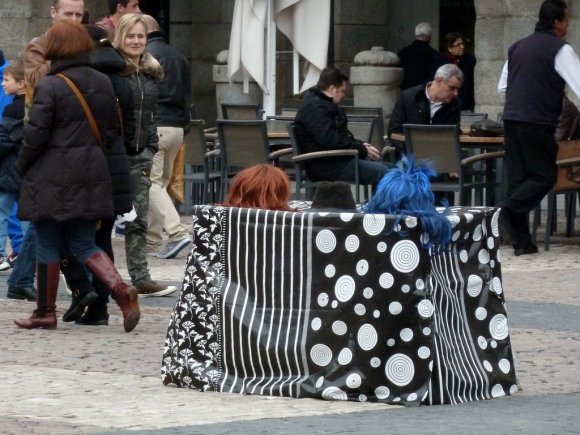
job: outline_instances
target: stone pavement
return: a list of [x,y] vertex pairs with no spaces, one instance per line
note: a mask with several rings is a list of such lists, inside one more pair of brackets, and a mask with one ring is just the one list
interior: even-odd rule
[[[580,240],[579,236],[569,239],[554,236],[550,251],[530,256],[514,257],[511,249],[502,247],[502,267],[512,340],[522,391],[511,397],[463,405],[407,408],[368,403],[332,402],[209,393],[165,387],[159,379],[165,332],[178,293],[167,297],[141,299],[142,319],[134,333],[124,334],[119,310],[112,304],[109,327],[86,327],[60,322],[56,331],[20,330],[13,325],[13,319],[27,317],[35,306],[32,302],[6,300],[6,274],[0,276],[0,434],[131,433],[189,433],[210,434],[241,433],[435,433],[521,433],[545,434],[580,433]],[[152,277],[158,281],[180,285],[187,253],[182,253],[177,259],[165,260],[149,257]],[[126,277],[123,238],[114,240],[117,261],[122,274]],[[62,288],[59,294],[58,309],[61,316],[71,299]]]

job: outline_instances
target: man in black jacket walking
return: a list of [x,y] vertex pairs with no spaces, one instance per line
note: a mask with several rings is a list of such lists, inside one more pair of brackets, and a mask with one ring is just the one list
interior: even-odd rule
[[[143,15],[148,27],[147,50],[161,63],[165,74],[164,78],[159,84],[159,94],[157,102],[157,130],[159,138],[159,151],[154,155],[150,178],[152,183],[149,192],[149,207],[147,240],[148,248],[158,251],[157,257],[168,259],[174,258],[177,254],[188,246],[191,242],[186,226],[181,223],[179,215],[167,192],[167,188],[170,182],[175,158],[183,141],[184,131],[189,125],[189,115],[191,88],[189,64],[184,55],[165,41],[156,20],[148,15]],[[160,250],[163,239],[162,235],[163,227],[168,235],[168,241],[164,249]]]
[[400,65],[404,70],[403,77],[400,87],[403,90],[419,85],[424,84],[428,79],[431,72],[434,59],[439,54],[430,44],[432,37],[432,29],[430,24],[426,22],[422,22],[417,25],[415,29],[415,40],[409,45],[401,49],[398,53]]
[[[390,167],[387,163],[379,162],[380,153],[375,147],[354,138],[347,128],[347,117],[345,111],[339,106],[345,96],[349,78],[336,68],[325,68],[321,73],[319,80],[316,86],[310,89],[309,94],[295,116],[296,138],[303,153],[343,149],[358,149],[359,157],[358,170],[360,183],[376,186],[376,184]],[[335,157],[322,159],[307,163],[305,168],[308,178],[313,181],[342,181],[353,182],[355,175],[355,164],[352,158]]]

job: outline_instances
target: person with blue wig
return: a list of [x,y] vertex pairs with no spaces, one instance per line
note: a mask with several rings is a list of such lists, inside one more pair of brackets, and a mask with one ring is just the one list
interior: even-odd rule
[[434,195],[431,189],[429,178],[436,176],[436,173],[426,160],[416,163],[413,156],[405,156],[401,161],[399,166],[389,171],[379,182],[376,192],[362,209],[367,213],[383,213],[397,216],[397,223],[405,216],[415,216],[420,220],[422,228],[429,236],[428,247],[436,246],[439,250],[449,245],[451,238],[451,224],[445,216],[437,212],[434,205]]

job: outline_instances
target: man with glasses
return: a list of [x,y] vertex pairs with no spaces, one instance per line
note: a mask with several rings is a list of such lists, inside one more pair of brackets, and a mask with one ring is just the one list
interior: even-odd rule
[[410,88],[402,92],[396,102],[390,117],[388,132],[389,136],[393,133],[403,133],[403,124],[409,123],[414,124],[454,125],[460,123],[461,104],[457,94],[463,83],[463,73],[456,65],[446,64],[437,69],[433,81]]
[[432,74],[441,66],[447,64],[453,64],[458,66],[461,70],[464,76],[463,83],[459,92],[459,98],[461,102],[461,109],[465,111],[473,111],[475,107],[474,82],[474,72],[476,64],[476,60],[474,56],[466,51],[466,48],[468,40],[459,32],[451,32],[446,34],[444,38],[446,51],[434,59]]

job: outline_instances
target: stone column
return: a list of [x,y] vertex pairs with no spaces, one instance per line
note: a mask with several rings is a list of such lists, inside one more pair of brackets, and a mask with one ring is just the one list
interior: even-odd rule
[[403,75],[403,69],[397,66],[399,63],[399,57],[394,53],[385,51],[383,47],[372,47],[370,51],[364,51],[357,54],[354,59],[354,65],[350,69],[350,81],[353,87],[354,101],[354,106],[373,107],[382,107],[383,111],[385,117],[389,117],[399,92],[399,88]]
[[216,98],[218,119],[222,119],[221,106],[222,103],[240,104],[262,104],[262,91],[254,80],[249,80],[249,93],[243,93],[243,78],[241,73],[235,73],[231,85],[227,74],[228,68],[227,64],[228,54],[228,50],[224,50],[218,54],[216,60],[218,64],[213,66],[213,80],[216,85]]

